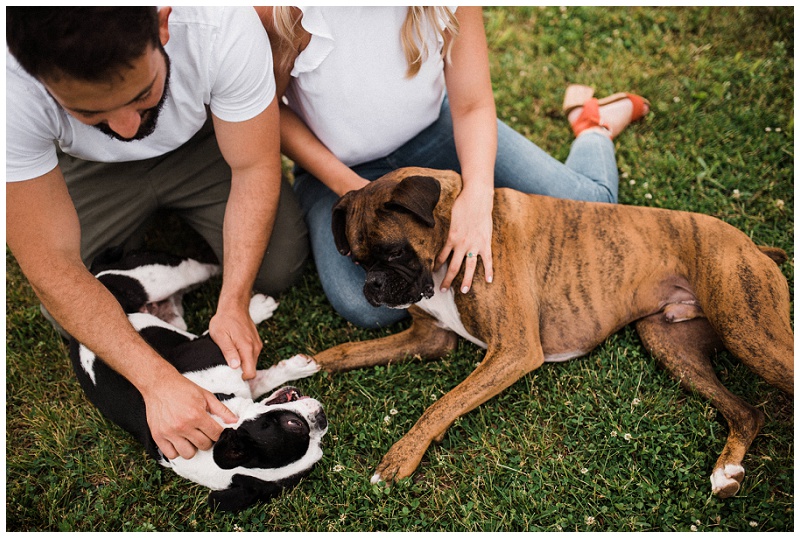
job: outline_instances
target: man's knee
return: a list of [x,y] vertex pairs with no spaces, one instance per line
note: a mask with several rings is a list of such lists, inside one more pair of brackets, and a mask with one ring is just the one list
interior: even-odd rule
[[268,250],[254,284],[254,291],[272,296],[277,296],[287,291],[298,282],[309,260],[310,252],[307,237],[305,236],[298,240],[293,249],[285,249],[281,252],[272,252]]

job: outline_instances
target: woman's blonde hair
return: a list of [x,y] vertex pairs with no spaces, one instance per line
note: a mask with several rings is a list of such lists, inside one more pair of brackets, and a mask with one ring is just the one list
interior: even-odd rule
[[[449,63],[453,42],[459,30],[459,23],[450,8],[439,6],[410,6],[405,20],[401,29],[401,39],[408,67],[406,76],[410,78],[415,76],[419,71],[423,62],[427,59],[429,53],[427,44],[424,38],[424,33],[426,24],[434,29],[443,40],[444,45],[440,54],[445,61]],[[299,33],[296,28],[300,19],[294,15],[290,6],[274,6],[273,11],[273,22],[276,35],[283,42],[280,49],[287,47],[293,50],[297,50],[297,41]],[[282,55],[280,62],[289,61],[288,55]],[[285,64],[279,67],[286,68]]]

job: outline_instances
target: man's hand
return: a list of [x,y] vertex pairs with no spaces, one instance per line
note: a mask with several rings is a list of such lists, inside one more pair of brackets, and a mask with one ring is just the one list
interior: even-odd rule
[[247,309],[237,308],[230,308],[224,309],[220,306],[209,324],[209,334],[214,342],[218,345],[226,361],[231,368],[242,368],[243,380],[255,378],[257,358],[263,346],[261,339]]
[[238,421],[237,417],[211,393],[203,389],[175,371],[175,375],[171,375],[156,386],[148,393],[143,395],[146,407],[147,421],[153,438],[165,457],[172,460],[178,456],[188,459],[194,456],[198,450],[208,450],[219,437],[224,428],[211,415],[216,415],[226,423],[233,424]]

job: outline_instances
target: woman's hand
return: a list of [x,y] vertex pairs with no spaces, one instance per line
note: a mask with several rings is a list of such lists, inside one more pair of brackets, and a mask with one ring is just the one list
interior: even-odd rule
[[455,201],[452,209],[450,229],[447,240],[435,263],[437,269],[450,258],[449,266],[441,285],[442,291],[448,290],[464,263],[464,275],[460,287],[461,293],[467,293],[471,288],[479,256],[484,268],[484,275],[486,282],[491,283],[493,279],[492,256],[492,222],[493,188],[479,187],[476,183],[472,189],[465,188]]

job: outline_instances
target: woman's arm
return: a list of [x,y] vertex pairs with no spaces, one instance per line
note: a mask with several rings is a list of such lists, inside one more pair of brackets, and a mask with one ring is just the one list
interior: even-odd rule
[[451,256],[449,268],[442,283],[443,289],[450,286],[466,257],[465,271],[460,291],[466,293],[470,288],[479,255],[483,263],[485,280],[490,283],[493,277],[491,244],[492,236],[492,213],[494,189],[494,170],[497,147],[497,119],[489,72],[488,53],[484,30],[481,7],[459,7],[457,14],[460,27],[451,52],[451,62],[445,64],[445,77],[454,128],[455,145],[462,171],[463,189],[453,206],[451,227],[446,244],[436,261],[439,266]]
[[[281,103],[280,114],[281,152],[340,196],[351,190],[357,190],[369,182],[359,176],[337,158],[316,136],[298,116],[287,106]],[[273,53],[273,61],[278,97],[281,99],[290,82],[292,67],[296,58],[309,43],[312,36],[299,25],[303,13],[297,8],[291,8],[291,17],[296,29],[296,35],[291,43],[277,34],[272,7],[255,7],[270,39]]]

